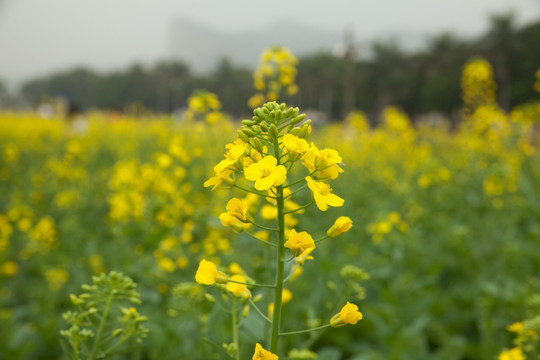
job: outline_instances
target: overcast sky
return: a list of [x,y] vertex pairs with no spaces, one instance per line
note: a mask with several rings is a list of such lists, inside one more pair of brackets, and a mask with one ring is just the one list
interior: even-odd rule
[[274,0],[267,2],[255,0],[196,0],[190,1],[166,0],[0,0],[0,78],[13,83],[51,71],[79,65],[84,65],[103,70],[118,68],[137,61],[147,64],[170,55],[170,27],[175,18],[187,18],[206,26],[224,32],[239,32],[283,20],[296,21],[336,33],[342,33],[345,26],[352,26],[357,36],[372,38],[400,32],[430,35],[448,31],[464,36],[475,36],[487,30],[489,14],[513,10],[520,25],[540,18],[540,0],[340,0],[324,1],[302,0]]

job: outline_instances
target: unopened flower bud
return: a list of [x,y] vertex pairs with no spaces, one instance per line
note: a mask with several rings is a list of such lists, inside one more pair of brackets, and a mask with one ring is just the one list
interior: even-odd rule
[[248,316],[250,310],[250,306],[248,305],[244,306],[244,307],[242,311],[242,317],[244,317],[244,318]]
[[342,217],[339,217],[327,232],[327,236],[331,238],[332,238],[336,237],[345,232],[346,232],[351,229],[353,225],[352,220],[348,217],[344,216],[340,216]]
[[278,136],[278,131],[276,126],[274,125],[276,124],[272,124],[269,129],[269,133],[275,138],[279,137]]
[[238,130],[237,133],[239,138],[245,142],[248,142],[249,140],[249,138],[240,130]]
[[207,300],[212,303],[215,303],[215,299],[211,294],[207,293],[206,292],[204,296],[206,299]]
[[297,124],[301,122],[306,116],[306,114],[301,114],[299,115],[294,118],[293,118],[291,122],[294,124]]

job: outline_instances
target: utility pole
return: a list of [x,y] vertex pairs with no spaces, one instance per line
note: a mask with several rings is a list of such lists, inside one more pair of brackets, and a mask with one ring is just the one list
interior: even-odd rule
[[354,29],[350,26],[345,29],[344,36],[345,50],[343,56],[343,86],[342,109],[342,120],[354,109],[355,101],[355,85],[354,81],[356,52],[354,41]]

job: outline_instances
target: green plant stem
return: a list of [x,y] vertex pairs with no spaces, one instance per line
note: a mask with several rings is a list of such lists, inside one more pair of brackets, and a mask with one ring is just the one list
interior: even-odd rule
[[240,356],[238,336],[237,319],[237,301],[236,296],[233,296],[232,303],[232,327],[233,339],[233,343],[236,344],[236,356],[235,356],[237,360],[240,360]]
[[241,282],[232,280],[228,280],[228,282],[236,283],[245,285],[250,286],[258,287],[275,288],[275,285],[262,284],[250,283]]
[[277,232],[280,230],[276,228],[272,228],[268,227],[258,224],[253,221],[249,219],[248,220],[249,222],[255,226],[265,230]]
[[283,214],[288,214],[297,212],[298,211],[302,210],[308,207],[314,203],[312,200],[311,202],[305,205],[293,210],[283,212],[285,213]]
[[259,238],[253,234],[245,230],[244,229],[244,233],[245,233],[251,237],[267,245],[269,245],[274,247],[278,246],[277,245],[269,241],[264,240]]
[[314,241],[314,243],[317,243],[330,238],[328,235],[326,235]]
[[298,264],[296,264],[291,267],[291,270],[289,274],[283,281],[283,283],[287,282],[294,274],[296,272]]
[[307,329],[296,331],[280,333],[279,335],[293,335],[297,334],[306,333],[318,330],[324,329],[331,326],[330,324],[326,324],[318,327]]
[[95,358],[96,352],[100,342],[102,333],[105,325],[114,295],[115,294],[111,291],[107,300],[104,310],[103,315],[101,319],[99,327],[96,335],[94,344],[89,358],[90,360],[94,360]]
[[250,299],[248,300],[258,314],[265,320],[270,323],[272,323],[272,320],[270,319],[265,315],[264,314],[253,301],[254,300]]
[[109,348],[109,349],[105,351],[105,354],[106,356],[111,354],[114,350],[120,346],[130,337],[129,334],[125,336],[124,336],[115,344]]
[[[285,249],[284,244],[285,242],[284,205],[283,186],[276,186],[277,197],[276,201],[278,210],[278,238],[276,260],[276,271],[274,295],[274,307],[272,321],[270,345],[270,351],[275,354],[277,353],[278,342],[279,338],[280,325],[282,306],[283,281],[284,277],[284,264],[282,260],[284,256]],[[279,155],[279,146],[278,139],[274,138],[274,151],[278,160],[278,165],[280,164]]]
[[287,199],[291,197],[302,190],[308,186],[307,183],[303,185],[299,188],[292,192],[286,197]]
[[255,190],[253,190],[240,186],[236,184],[234,184],[233,187],[235,187],[246,192],[248,192],[256,194],[263,197],[267,197],[270,198],[275,199],[275,197],[270,195],[259,192]]

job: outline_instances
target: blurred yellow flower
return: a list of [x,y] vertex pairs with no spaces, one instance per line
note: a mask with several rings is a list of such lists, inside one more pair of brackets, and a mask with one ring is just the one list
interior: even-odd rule
[[347,305],[343,306],[340,312],[332,317],[329,324],[333,327],[339,327],[347,324],[351,324],[353,325],[363,318],[362,312],[358,311],[358,306],[354,304],[347,302]]
[[207,285],[211,285],[215,283],[222,284],[226,284],[228,280],[227,275],[217,270],[216,265],[213,263],[204,259],[202,259],[197,270],[195,278],[197,283]]
[[[236,296],[245,299],[251,298],[251,293],[245,284],[241,284],[229,281],[226,286],[226,289],[232,293]],[[246,281],[245,277],[243,275],[237,274],[232,276],[230,280],[245,283]]]
[[340,216],[335,222],[329,230],[328,228],[327,235],[328,237],[333,238],[338,236],[343,233],[348,231],[352,228],[353,224],[351,219],[348,217],[344,216]]
[[504,351],[500,354],[499,355],[498,360],[524,360],[526,359],[521,348],[520,347],[516,347],[509,350],[505,351]]

